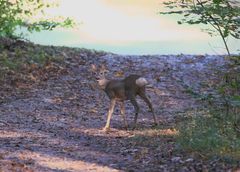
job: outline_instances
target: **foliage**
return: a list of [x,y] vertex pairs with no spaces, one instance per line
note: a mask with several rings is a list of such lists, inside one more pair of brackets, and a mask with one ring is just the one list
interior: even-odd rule
[[2,68],[6,68],[12,70],[17,70],[19,67],[19,61],[11,59],[8,58],[8,54],[4,51],[0,54],[0,65]]
[[178,139],[178,141],[183,149],[195,152],[196,151],[203,154],[214,155],[219,155],[225,157],[229,156],[235,158],[239,158],[240,152],[240,139],[237,134],[232,124],[232,119],[229,119],[216,112],[211,112],[208,116],[202,117],[195,117],[190,123],[182,125],[180,129],[180,133]]
[[189,121],[185,122],[180,128],[178,140],[182,148],[203,153],[207,153],[220,155],[224,157],[239,158],[240,152],[240,126],[239,128],[240,120],[240,78],[239,71],[240,57],[231,57],[228,59],[232,62],[229,65],[229,70],[225,73],[223,78],[220,83],[216,84],[215,90],[217,91],[217,94],[208,96],[205,95],[200,98],[204,98],[204,102],[207,103],[205,115],[198,115],[198,114]]
[[17,28],[21,28],[23,27],[27,28],[29,32],[36,31],[47,30],[51,30],[57,27],[64,27],[73,26],[74,24],[72,20],[68,18],[64,18],[60,17],[56,18],[56,17],[51,19],[51,18],[44,16],[45,12],[44,11],[48,8],[56,6],[56,1],[50,3],[50,0],[49,2],[45,0],[0,0],[0,37],[7,37],[14,38],[22,36],[22,33],[18,34],[15,32]]
[[[236,1],[232,0],[211,0],[207,1],[203,0],[171,0],[173,1],[163,3],[171,10],[166,12],[162,12],[159,14],[179,14],[184,15],[182,19],[178,21],[178,24],[186,23],[191,25],[196,24],[210,24],[212,27],[212,29],[205,29],[205,31],[212,36],[214,35],[220,35],[224,43],[226,49],[229,55],[230,54],[226,39],[227,37],[231,36],[237,39],[240,39],[240,3]],[[216,33],[217,30],[217,34]]]

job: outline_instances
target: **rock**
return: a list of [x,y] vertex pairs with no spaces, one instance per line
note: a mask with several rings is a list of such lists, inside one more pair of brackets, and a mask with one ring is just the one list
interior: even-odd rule
[[171,160],[171,161],[176,163],[179,162],[180,162],[181,158],[182,157],[173,157]]
[[193,162],[195,160],[193,158],[189,158],[184,161],[188,163],[189,162]]

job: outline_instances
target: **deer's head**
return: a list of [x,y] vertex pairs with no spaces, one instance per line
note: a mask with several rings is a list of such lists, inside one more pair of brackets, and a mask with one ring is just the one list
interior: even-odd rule
[[100,65],[102,66],[98,67],[97,66],[93,64],[91,68],[92,68],[92,72],[93,71],[97,82],[101,89],[105,89],[109,81],[106,77],[106,74],[110,71],[106,69],[105,65]]

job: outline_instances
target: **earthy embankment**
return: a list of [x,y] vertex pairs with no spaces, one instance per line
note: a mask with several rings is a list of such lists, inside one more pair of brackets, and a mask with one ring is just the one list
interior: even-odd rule
[[[124,56],[84,49],[75,49],[60,47],[47,47],[23,43],[19,43],[11,47],[2,47],[0,54],[0,65],[4,66],[0,70],[0,171],[60,171],[64,172],[77,171],[195,171],[224,171],[237,169],[240,163],[233,165],[218,159],[210,159],[196,153],[179,150],[175,140],[178,133],[177,124],[192,114],[196,114],[204,105],[188,92],[211,92],[208,85],[219,80],[219,70],[225,70],[226,61],[223,56],[200,56],[185,55],[173,56],[169,55],[143,56]],[[139,99],[141,109],[137,130],[125,131],[118,108],[115,111],[111,123],[112,130],[107,134],[101,130],[105,123],[109,100],[102,91],[98,89],[93,70],[93,65],[97,66],[104,65],[109,71],[109,78],[121,78],[133,73],[145,76],[154,87],[146,90],[153,104],[159,123],[158,127],[152,126],[152,117],[145,104]],[[126,111],[128,122],[132,125],[134,108],[127,102]],[[11,63],[8,58],[17,63]]]

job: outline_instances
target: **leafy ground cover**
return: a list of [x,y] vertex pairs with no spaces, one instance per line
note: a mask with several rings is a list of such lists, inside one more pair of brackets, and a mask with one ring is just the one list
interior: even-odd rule
[[[124,56],[91,50],[60,47],[51,47],[35,45],[31,43],[18,42],[10,46],[2,46],[0,56],[0,171],[120,171],[235,171],[240,168],[240,162],[237,155],[234,159],[225,159],[215,154],[210,156],[206,153],[182,148],[179,141],[179,125],[186,124],[191,117],[204,115],[207,111],[204,103],[197,98],[197,94],[202,92],[215,94],[210,86],[219,82],[223,76],[217,71],[228,71],[228,61],[222,56],[201,56],[183,55],[173,56],[169,55],[143,56]],[[159,122],[159,126],[154,127],[151,114],[144,103],[139,99],[141,110],[137,130],[125,130],[118,107],[115,111],[111,123],[111,131],[106,133],[101,130],[105,123],[109,100],[96,84],[95,75],[92,69],[93,65],[99,66],[104,65],[109,71],[109,78],[121,78],[133,73],[144,75],[154,87],[147,90]],[[133,120],[133,107],[127,101],[126,112],[128,121],[131,126]]]

